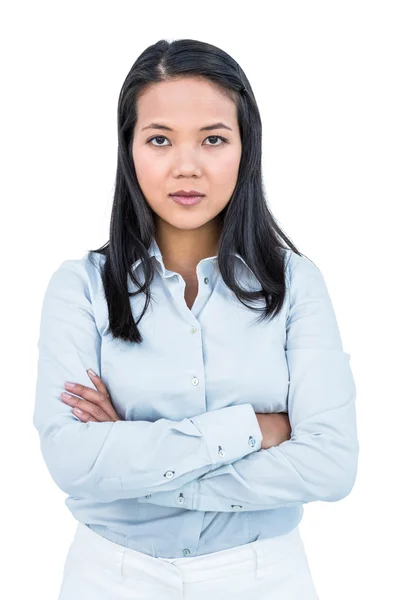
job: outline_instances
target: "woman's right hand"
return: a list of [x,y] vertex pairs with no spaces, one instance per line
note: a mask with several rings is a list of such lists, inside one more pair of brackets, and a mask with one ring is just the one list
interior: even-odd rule
[[273,446],[277,446],[283,442],[291,439],[291,427],[287,412],[280,413],[255,413],[263,436],[261,449],[267,449]]

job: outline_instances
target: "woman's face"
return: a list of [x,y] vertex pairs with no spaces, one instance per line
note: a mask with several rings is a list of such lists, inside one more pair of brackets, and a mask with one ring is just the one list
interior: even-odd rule
[[[187,230],[199,228],[214,219],[228,203],[236,185],[241,153],[241,140],[234,102],[221,93],[216,87],[204,79],[186,78],[179,80],[155,83],[149,86],[138,99],[138,119],[134,129],[132,155],[138,181],[147,202],[159,218],[175,228]],[[180,206],[168,195],[182,189],[186,191],[195,190],[205,194],[201,202],[191,206]],[[200,131],[205,127],[211,125],[212,129]],[[154,124],[164,125],[163,130]],[[230,129],[222,127],[222,123]]]

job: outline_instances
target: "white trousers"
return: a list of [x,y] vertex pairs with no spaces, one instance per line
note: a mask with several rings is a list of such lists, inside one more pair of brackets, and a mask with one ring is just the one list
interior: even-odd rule
[[287,534],[253,542],[229,549],[195,557],[167,558],[156,558],[112,542],[101,536],[79,521],[76,532],[68,552],[64,568],[63,579],[58,600],[228,600],[242,600],[247,597],[253,600],[319,600],[312,578],[298,526]]

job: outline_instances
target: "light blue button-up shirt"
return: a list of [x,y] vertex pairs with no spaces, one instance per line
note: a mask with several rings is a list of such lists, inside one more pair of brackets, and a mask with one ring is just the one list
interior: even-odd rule
[[[65,260],[51,276],[44,296],[40,325],[38,368],[33,422],[39,434],[41,451],[52,479],[68,495],[65,502],[74,517],[107,539],[151,556],[170,558],[202,555],[289,532],[301,521],[305,502],[340,500],[350,493],[356,478],[359,448],[357,437],[355,403],[356,391],[348,353],[344,352],[332,303],[322,273],[310,259],[284,249],[288,291],[283,308],[276,318],[255,323],[260,314],[244,307],[222,280],[215,257],[204,258],[197,264],[198,294],[190,310],[184,299],[185,281],[180,274],[166,269],[155,239],[149,250],[157,270],[152,286],[153,301],[138,325],[144,338],[142,345],[113,339],[107,328],[108,314],[99,268],[105,256],[85,254],[81,259]],[[102,377],[121,421],[83,423],[60,398],[67,380],[95,388],[86,371],[90,367]],[[288,412],[292,431],[291,439],[268,449],[261,449],[262,434],[255,413]],[[260,289],[255,277],[241,256],[235,254],[239,280],[248,289]],[[144,295],[130,297],[133,314],[137,319],[144,305]],[[132,266],[141,281],[145,281],[140,259]],[[135,290],[128,278],[128,291]]]

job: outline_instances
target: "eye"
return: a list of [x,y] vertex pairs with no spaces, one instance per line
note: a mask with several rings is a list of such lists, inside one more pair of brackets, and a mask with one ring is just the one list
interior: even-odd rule
[[218,139],[222,140],[222,143],[220,144],[210,144],[214,146],[217,145],[221,145],[227,141],[226,139],[222,137],[217,135],[212,135],[214,136],[207,136],[209,137],[205,139]]
[[[220,144],[211,143],[213,144],[208,144],[206,145],[219,146],[224,144],[222,143],[227,143],[227,141],[224,137],[215,135],[211,135],[213,136],[209,136],[205,139],[219,139],[223,142]],[[168,139],[164,136],[153,136],[153,137],[149,139],[146,143],[150,143],[154,140],[166,140]],[[163,144],[150,144],[157,147],[164,147],[167,145]]]
[[[160,140],[165,139],[163,140],[168,139],[163,136],[156,136],[151,138],[146,142],[148,143],[152,142],[154,140]],[[157,144],[151,144],[157,146],[159,145]]]

